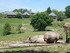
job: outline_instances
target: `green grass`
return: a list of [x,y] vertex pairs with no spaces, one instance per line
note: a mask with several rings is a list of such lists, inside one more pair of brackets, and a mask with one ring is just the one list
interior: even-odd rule
[[[31,32],[31,31],[28,31],[26,30],[25,33],[21,33],[21,34],[16,33],[17,31],[16,31],[16,28],[15,29],[12,28],[11,31],[13,34],[7,35],[7,36],[2,36],[2,32],[3,32],[3,27],[0,27],[0,43],[2,41],[8,43],[9,42],[9,43],[13,41],[17,42],[16,41],[23,41],[26,40],[28,37],[31,37],[36,35],[42,35],[43,34],[44,35],[47,31],[41,31],[40,33],[38,30],[37,32]],[[0,25],[4,25],[6,22],[9,22],[11,26],[14,26],[17,27],[19,24],[30,24],[30,20],[31,20],[31,18],[27,18],[25,19],[24,17],[23,19],[12,18],[10,19],[10,18],[0,18]],[[63,27],[62,27],[65,22],[70,22],[70,18],[69,19],[66,19],[64,21],[61,22],[58,22],[58,21],[54,20],[54,22],[53,22],[54,24],[51,26],[46,27],[46,29],[50,30],[50,29],[54,29],[57,32],[61,33],[62,34],[65,41],[65,33],[64,33],[64,30]],[[28,28],[28,29],[31,29],[34,30],[33,27],[31,25],[26,25],[24,27]],[[60,24],[60,23],[62,23]],[[61,25],[62,24],[62,25]]]
[[[0,27],[0,41],[4,41],[8,40],[6,41],[11,40],[15,40],[13,41],[18,40],[16,41],[20,40],[20,41],[25,39],[29,37],[30,36],[41,34],[43,33],[44,34],[46,32],[34,32],[26,31],[25,33],[19,34],[16,33],[16,29],[18,25],[21,24],[30,24],[30,22],[31,18],[25,18],[27,19],[23,18],[24,19],[13,18],[9,19],[11,18],[0,18],[0,25],[3,25],[7,22],[9,22],[11,26],[15,26],[16,28],[14,30],[12,27],[11,32],[15,34],[8,35],[4,37],[5,36],[1,36],[3,31],[3,27]],[[55,26],[50,26],[45,29],[49,29],[47,30],[52,29],[56,29],[54,30],[62,34],[64,38],[65,41],[65,35],[63,31],[63,28],[58,26],[57,22],[58,23],[60,24],[60,22],[59,22],[55,20],[54,19]],[[27,29],[32,29],[33,31],[33,27],[30,25],[26,25],[23,27],[29,28]],[[62,22],[61,23],[67,22],[68,20],[68,23],[70,19],[67,19]],[[16,38],[17,38],[17,39],[16,40]]]
[[[8,49],[4,50],[0,50],[0,53],[2,52],[9,53],[9,52],[14,53],[18,53],[16,52],[22,53],[20,52],[24,53],[22,52],[26,53],[30,53],[28,52],[32,53],[30,52],[35,53],[39,52],[37,53],[39,53],[43,51],[45,53],[50,53],[54,52],[52,53],[56,52],[54,53],[58,52],[62,53],[66,52],[70,52],[70,45],[62,45],[64,46],[60,45],[62,46],[55,45],[53,46],[44,46],[40,47],[42,46],[38,47],[40,46],[36,47],[31,47],[25,48],[27,47],[23,48],[12,49],[6,50]],[[38,32],[25,31],[25,33],[21,33],[21,34],[16,33],[16,28],[14,30],[13,27],[11,32],[14,33],[6,36],[2,36],[3,28],[4,27],[0,27],[0,47],[5,47],[9,45],[10,42],[11,44],[13,40],[16,44],[17,40],[19,43],[19,41],[23,41],[27,39],[29,37],[31,37],[37,35],[43,35],[48,31],[36,31]],[[23,19],[11,18],[12,19],[8,18],[0,18],[0,25],[3,25],[7,22],[9,22],[11,26],[13,26],[17,27],[19,24],[30,24],[30,22],[31,18],[24,19],[23,17]],[[51,30],[49,29],[53,29],[57,32],[58,32],[62,34],[64,39],[62,40],[65,40],[65,35],[63,27],[62,27],[65,22],[70,22],[70,18],[68,19],[63,20],[65,21],[59,22],[55,20],[54,21],[53,23],[55,23],[51,26],[46,27],[46,29]],[[25,25],[27,26],[23,26],[29,29],[32,29],[33,31],[33,27],[30,25]],[[5,43],[5,44],[4,45],[4,43]]]
[[43,32],[27,32],[19,34],[15,33],[17,34],[13,34],[5,36],[0,36],[0,41],[21,41],[25,40],[29,37],[31,37],[37,35],[41,35],[47,32],[45,31],[41,31]]
[[0,18],[0,25],[4,25],[6,22],[10,23],[10,24],[15,26],[19,24],[30,24],[30,22],[31,18],[26,18],[28,19],[22,18],[24,19],[12,18]]
[[[37,31],[37,32],[25,31],[25,33],[21,33],[21,34],[16,33],[16,29],[12,30],[12,32],[14,33],[6,36],[4,36],[0,35],[0,41],[21,41],[27,39],[29,37],[36,35],[43,35],[48,31],[39,31],[41,32]],[[45,29],[51,30],[49,29],[53,29],[57,32],[61,33],[63,36],[65,41],[65,34],[63,30],[63,28],[57,27],[48,27]],[[17,38],[17,39],[16,40],[16,38]]]
[[52,45],[48,46],[39,46],[35,47],[37,46],[33,47],[26,47],[22,48],[10,49],[0,50],[0,53],[70,53],[70,45]]

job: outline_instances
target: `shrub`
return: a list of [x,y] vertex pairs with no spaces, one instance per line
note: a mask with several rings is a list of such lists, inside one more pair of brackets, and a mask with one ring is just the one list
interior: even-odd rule
[[16,18],[22,18],[22,16],[19,12],[16,16]]
[[65,15],[68,17],[66,18],[70,18],[70,5],[69,5],[65,7]]
[[57,21],[63,21],[64,19],[60,14],[57,19]]
[[49,15],[47,13],[43,12],[39,13],[38,13],[32,17],[31,22],[32,27],[33,26],[35,30],[37,29],[39,31],[44,31],[46,27],[47,26],[51,25],[51,24],[53,20],[50,16],[49,18]]
[[21,33],[21,29],[20,29],[22,26],[22,24],[19,24],[17,28],[18,33]]
[[3,31],[3,35],[8,35],[12,32],[9,31],[11,31],[11,27],[9,23],[5,23],[5,25]]
[[65,17],[63,13],[64,12],[59,12],[57,17],[57,21],[63,21]]

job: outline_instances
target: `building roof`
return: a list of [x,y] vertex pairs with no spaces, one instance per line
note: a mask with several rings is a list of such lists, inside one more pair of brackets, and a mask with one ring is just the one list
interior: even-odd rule
[[18,13],[7,11],[1,13],[3,14],[12,15],[16,15]]
[[26,12],[22,15],[31,15],[27,12]]
[[58,16],[56,14],[52,12],[52,13],[49,14],[49,16]]

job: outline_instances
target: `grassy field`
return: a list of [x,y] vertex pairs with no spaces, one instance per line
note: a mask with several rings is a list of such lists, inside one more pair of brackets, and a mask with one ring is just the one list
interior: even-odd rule
[[33,47],[28,47],[20,48],[12,49],[8,49],[0,50],[0,53],[70,53],[70,45],[51,45],[49,46],[39,46],[35,47],[37,46]]
[[[31,20],[31,18],[25,19],[23,18],[23,19],[11,18],[11,19],[10,18],[0,18],[0,47],[5,47],[8,46],[10,43],[14,43],[15,42],[16,43],[16,42],[20,42],[26,40],[28,37],[31,37],[36,35],[44,35],[47,31],[37,31],[37,32],[32,32],[32,31],[25,31],[25,33],[21,33],[21,34],[16,33],[16,28],[14,29],[12,28],[12,31],[11,32],[13,33],[9,35],[6,36],[2,36],[2,32],[3,32],[3,27],[6,22],[9,22],[11,26],[17,27],[19,24],[28,24],[23,27],[29,28],[28,29],[31,29],[34,30],[33,27],[30,25],[30,20]],[[58,51],[59,52],[59,51],[62,51],[62,50],[66,52],[69,51],[70,52],[69,49],[70,49],[68,46],[70,46],[70,45],[67,46],[65,45],[65,46],[54,46],[52,47],[52,46],[49,46],[47,47],[47,46],[44,46],[44,47],[32,47],[29,49],[29,48],[24,48],[24,49],[21,49],[19,48],[19,49],[15,49],[13,50],[12,48],[10,51],[14,51],[12,53],[15,52],[16,53],[18,51],[18,52],[22,52],[23,53],[23,52],[28,52],[29,51],[29,52],[32,52],[32,49],[34,53],[36,53],[36,52],[41,52],[41,51],[37,51],[37,50],[40,50],[40,48],[41,48],[42,51],[42,48],[45,48],[43,49],[44,50],[44,53],[47,53],[47,52],[50,53],[50,52],[55,52]],[[58,21],[54,20],[53,25],[51,26],[46,27],[47,30],[53,30],[54,29],[54,31],[61,33],[63,35],[63,39],[65,41],[65,38],[66,36],[64,32],[63,26],[65,22],[70,22],[70,19],[65,19],[64,21],[61,22],[58,22]],[[64,49],[66,47],[66,48],[69,48],[68,50],[67,49]],[[56,50],[54,51],[55,48]],[[50,48],[52,49],[50,50]],[[49,48],[47,49],[47,48]],[[31,49],[31,50],[30,50]],[[4,50],[3,50],[4,51]],[[36,51],[35,51],[36,50]],[[65,50],[66,50],[66,51]],[[6,53],[6,52],[5,52]]]
[[[21,33],[21,34],[16,33],[16,28],[11,30],[11,31],[13,34],[5,36],[2,36],[3,28],[3,26],[0,26],[0,41],[19,41],[27,39],[27,38],[32,36],[37,35],[45,34],[47,31],[42,31],[40,32],[36,31],[38,32],[26,31],[25,33]],[[17,27],[19,24],[29,24],[24,26],[25,28],[26,26],[26,28],[34,30],[32,26],[31,27],[30,22],[31,18],[26,18],[28,19],[22,18],[24,19],[11,18],[12,19],[8,18],[0,18],[0,25],[3,25],[7,22],[9,22],[11,26]],[[48,26],[46,29],[50,30],[53,29],[58,32],[62,34],[64,38],[65,41],[65,35],[63,27],[62,27],[65,22],[70,22],[69,20],[70,20],[70,19],[65,19],[63,22],[59,22],[55,20],[54,21],[52,26]],[[16,40],[16,38],[17,38],[17,39]]]

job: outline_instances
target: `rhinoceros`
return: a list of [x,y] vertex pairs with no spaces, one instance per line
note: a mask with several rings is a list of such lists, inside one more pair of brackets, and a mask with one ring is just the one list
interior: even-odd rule
[[30,43],[45,43],[44,39],[44,35],[36,35],[36,36],[28,38],[25,42]]
[[62,35],[56,32],[48,32],[44,34],[44,41],[47,43],[56,43],[59,39],[63,39]]

